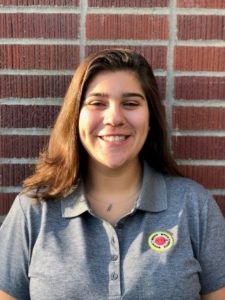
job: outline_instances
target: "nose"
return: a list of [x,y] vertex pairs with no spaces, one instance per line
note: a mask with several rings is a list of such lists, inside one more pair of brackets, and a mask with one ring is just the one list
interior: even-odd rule
[[119,103],[114,102],[116,103],[111,103],[107,108],[104,113],[104,122],[103,120],[104,125],[110,125],[115,127],[116,126],[122,126],[125,122],[125,118],[124,113],[122,109],[119,104]]

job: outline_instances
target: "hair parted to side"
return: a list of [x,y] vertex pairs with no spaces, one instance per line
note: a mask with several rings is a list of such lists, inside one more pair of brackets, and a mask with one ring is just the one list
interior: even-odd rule
[[85,173],[86,153],[79,140],[78,127],[79,115],[85,93],[90,82],[97,74],[104,71],[108,71],[112,72],[120,70],[125,70],[134,72],[142,87],[146,97],[150,114],[150,129],[145,143],[139,155],[141,160],[145,160],[154,169],[164,174],[177,175],[181,175],[171,154],[168,141],[165,111],[160,99],[158,88],[152,69],[144,57],[134,51],[125,49],[105,49],[89,56],[79,65],[72,79],[64,99],[64,102],[57,118],[47,147],[40,156],[36,166],[34,174],[26,179],[23,184],[24,192],[37,199],[48,200],[63,197],[69,193],[81,175]]

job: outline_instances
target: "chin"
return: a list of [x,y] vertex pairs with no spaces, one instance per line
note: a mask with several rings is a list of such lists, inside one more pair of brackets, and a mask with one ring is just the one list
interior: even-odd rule
[[132,161],[135,162],[132,160],[116,160],[118,161],[113,160],[109,161],[110,160],[102,162],[101,163],[103,166],[112,170],[120,169],[126,166],[132,162]]

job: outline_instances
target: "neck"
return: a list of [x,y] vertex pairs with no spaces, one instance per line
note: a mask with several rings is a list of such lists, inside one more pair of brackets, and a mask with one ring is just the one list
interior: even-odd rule
[[89,167],[88,177],[85,183],[85,191],[87,199],[92,210],[95,214],[113,224],[116,224],[120,219],[126,215],[131,212],[134,207],[139,194],[140,189],[141,175],[141,165],[138,160],[122,168],[116,169],[111,169],[99,167]]
[[88,174],[85,186],[87,193],[91,193],[89,192],[105,195],[126,193],[130,195],[129,190],[131,193],[138,189],[139,189],[141,177],[141,163],[137,160],[124,166],[119,168],[113,169],[108,168],[104,167],[98,165],[96,166],[89,165],[88,170]]

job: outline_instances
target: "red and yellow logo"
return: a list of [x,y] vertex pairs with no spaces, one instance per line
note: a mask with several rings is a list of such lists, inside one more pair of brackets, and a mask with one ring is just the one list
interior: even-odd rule
[[172,235],[172,234],[166,231],[158,231],[151,234],[148,239],[148,244],[151,249],[157,252],[164,252],[168,250],[173,246],[174,242]]

